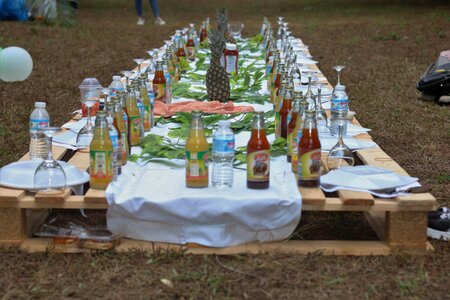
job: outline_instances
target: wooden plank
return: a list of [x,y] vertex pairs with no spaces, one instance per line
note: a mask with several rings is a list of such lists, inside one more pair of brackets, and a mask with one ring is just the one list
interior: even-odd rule
[[0,202],[16,202],[20,200],[24,197],[26,192],[23,190],[17,189],[13,189],[0,187]]
[[86,193],[84,197],[85,202],[90,203],[107,203],[106,199],[105,190],[99,190],[90,188]]
[[432,194],[428,193],[421,193],[415,194],[411,193],[403,196],[400,196],[396,198],[400,206],[408,206],[427,205],[437,205],[437,203],[436,199]]
[[72,190],[68,188],[61,192],[52,193],[38,192],[35,195],[35,201],[38,203],[61,203],[65,201],[71,194]]
[[14,208],[0,208],[0,244],[18,244],[22,242],[26,237],[26,211],[22,209]]
[[89,167],[90,162],[89,161],[89,153],[80,151],[77,151],[71,158],[71,159],[67,162],[73,165],[82,171],[86,171]]
[[427,249],[427,230],[428,212],[403,212],[386,212],[385,229],[386,239],[391,249],[406,252],[416,253],[417,252],[425,252]]
[[107,209],[108,207],[107,202],[101,203],[89,203],[84,201],[84,196],[80,196],[72,195],[67,198],[66,201],[59,203],[39,203],[34,200],[34,196],[26,194],[24,198],[17,202],[11,203],[4,203],[0,202],[0,208],[4,207],[15,208],[43,209],[51,208],[66,209]]
[[375,202],[373,197],[370,193],[357,191],[345,190],[340,190],[339,189],[338,194],[342,201],[345,205],[357,205],[370,206],[374,205]]
[[364,214],[364,215],[371,226],[371,227],[377,235],[379,239],[384,241],[386,237],[385,234],[385,212],[381,211],[367,211],[362,213]]
[[153,251],[158,250],[163,250],[186,251],[185,253],[208,255],[214,254],[217,255],[230,255],[242,253],[252,254],[265,253],[294,253],[298,254],[319,253],[326,255],[390,255],[390,249],[386,243],[378,241],[315,241],[293,240],[281,242],[261,243],[256,242],[232,247],[222,248],[203,247],[198,245],[187,247],[188,246],[161,243],[157,243],[124,239],[121,244],[115,249],[118,251],[143,250]]
[[311,188],[299,187],[299,190],[301,194],[302,198],[302,203],[304,204],[313,205],[317,206],[324,205],[326,201],[325,200],[326,198],[323,192],[320,188]]
[[387,154],[379,147],[373,147],[375,148],[361,149],[356,151],[358,157],[362,160],[364,164],[369,165],[381,167],[391,170],[400,175],[409,176],[407,172]]

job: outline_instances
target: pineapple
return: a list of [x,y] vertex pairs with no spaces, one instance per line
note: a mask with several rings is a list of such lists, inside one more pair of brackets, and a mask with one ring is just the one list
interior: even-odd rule
[[224,37],[225,37],[226,43],[231,43],[236,44],[236,40],[228,34],[228,14],[226,8],[223,8],[220,12],[218,9],[217,14],[217,30],[223,33]]
[[217,30],[211,29],[208,33],[209,40],[211,53],[211,59],[209,68],[206,74],[206,85],[208,97],[208,101],[217,100],[222,102],[226,102],[229,100],[230,92],[230,83],[229,79],[228,74],[223,66],[221,65],[220,60],[225,46],[225,42],[224,38],[223,33]]

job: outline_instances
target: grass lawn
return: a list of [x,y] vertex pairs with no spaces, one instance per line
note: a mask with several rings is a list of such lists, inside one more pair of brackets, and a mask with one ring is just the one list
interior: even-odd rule
[[[168,22],[166,27],[155,27],[149,4],[144,0],[145,26],[137,27],[133,1],[105,0],[81,0],[77,26],[73,27],[46,26],[36,22],[22,23],[0,22],[0,47],[19,46],[28,50],[34,59],[34,69],[30,78],[23,82],[0,85],[1,112],[0,117],[0,166],[16,160],[26,153],[28,142],[28,119],[35,101],[46,101],[53,125],[62,125],[80,105],[78,86],[84,77],[96,77],[104,85],[109,84],[112,75],[135,66],[131,58],[146,57],[145,50],[161,46],[173,31],[210,16],[214,21],[215,7],[228,7],[231,21],[245,22],[244,36],[256,35],[265,15],[274,23],[276,16],[283,15],[289,23],[294,35],[303,39],[326,76],[335,84],[335,74],[331,67],[339,63],[347,66],[341,78],[348,90],[350,106],[363,126],[370,128],[373,139],[410,174],[430,184],[440,205],[450,206],[450,108],[419,100],[415,85],[426,67],[436,59],[440,52],[450,48],[450,5],[449,1],[315,0],[250,1],[222,0],[160,1],[161,16]],[[223,257],[186,255],[182,253],[166,252],[156,253],[140,252],[121,254],[111,252],[80,255],[26,254],[16,249],[0,249],[0,299],[35,298],[176,298],[246,298],[250,299],[273,298],[416,298],[449,299],[448,285],[450,276],[450,248],[448,243],[432,242],[437,251],[427,256],[394,255],[389,257],[326,257],[316,254],[306,256],[260,254],[255,256],[242,255]],[[305,214],[303,236],[315,235],[344,238],[369,238],[373,236],[367,224],[361,225],[362,214]]]

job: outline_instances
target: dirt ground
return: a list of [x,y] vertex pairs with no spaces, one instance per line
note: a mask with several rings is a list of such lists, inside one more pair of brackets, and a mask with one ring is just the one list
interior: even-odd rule
[[[347,66],[341,78],[348,90],[351,108],[364,126],[372,129],[371,135],[381,147],[412,175],[432,185],[434,194],[441,205],[450,205],[450,152],[448,148],[450,137],[450,108],[419,100],[415,85],[427,66],[437,59],[439,52],[450,48],[450,3],[446,1],[424,1],[288,0],[276,1],[224,0],[160,1],[161,14],[168,24],[164,27],[155,27],[148,2],[144,1],[144,9],[147,20],[145,26],[137,27],[133,1],[105,0],[81,0],[77,26],[71,27],[47,26],[37,22],[20,23],[0,21],[0,48],[14,45],[28,49],[34,60],[33,75],[24,82],[8,84],[0,83],[0,167],[25,155],[28,139],[28,119],[35,101],[46,101],[53,125],[62,125],[80,105],[78,86],[84,77],[97,77],[103,85],[109,84],[112,75],[135,66],[132,58],[146,56],[145,51],[162,45],[164,40],[177,29],[211,16],[213,20],[216,7],[228,7],[231,20],[245,22],[244,35],[251,36],[257,33],[265,15],[274,23],[277,15],[285,16],[295,36],[301,37],[319,63],[319,67],[333,84],[336,79],[332,66],[338,64]],[[27,254],[15,249],[0,249],[0,294],[2,299],[40,298],[86,298],[99,297],[112,299],[133,298],[239,298],[254,299],[277,298],[362,298],[366,299],[419,298],[449,299],[450,248],[448,243],[432,241],[436,251],[426,256],[395,255],[388,257],[326,257],[316,254],[306,256],[271,254],[251,256],[240,255],[227,257],[195,256],[172,252],[151,253],[141,252],[122,254],[111,252],[80,255]],[[303,216],[303,236],[373,239],[374,235],[360,214],[322,214],[316,213]]]

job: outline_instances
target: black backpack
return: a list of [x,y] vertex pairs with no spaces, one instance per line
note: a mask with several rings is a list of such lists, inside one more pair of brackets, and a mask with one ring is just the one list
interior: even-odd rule
[[450,50],[441,52],[441,53],[437,61],[431,64],[426,70],[420,79],[417,85],[417,89],[423,93],[425,98],[434,98],[435,101],[439,102],[441,96],[450,96]]

